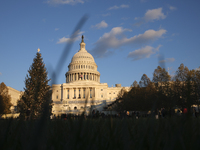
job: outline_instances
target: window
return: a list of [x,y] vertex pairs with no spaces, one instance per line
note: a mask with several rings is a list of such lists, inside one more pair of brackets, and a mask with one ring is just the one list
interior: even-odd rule
[[79,88],[79,97],[78,97],[80,100],[81,96],[80,91],[81,91]]
[[76,97],[76,89],[74,89],[74,100]]
[[103,89],[100,90],[103,91]]
[[58,100],[58,95],[56,97]]
[[101,94],[101,98],[103,98],[103,94]]
[[83,98],[85,98],[85,89],[83,89]]
[[92,89],[90,89],[90,98],[92,98]]
[[67,99],[69,99],[69,88],[67,91]]
[[75,110],[78,108],[75,106],[74,109]]

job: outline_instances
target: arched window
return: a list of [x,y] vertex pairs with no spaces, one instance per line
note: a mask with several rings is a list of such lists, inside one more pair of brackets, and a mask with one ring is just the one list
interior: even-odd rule
[[75,106],[74,109],[75,110],[78,108]]

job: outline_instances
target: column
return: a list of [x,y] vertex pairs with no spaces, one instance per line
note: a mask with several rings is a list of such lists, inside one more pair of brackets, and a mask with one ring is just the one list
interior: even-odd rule
[[72,74],[70,74],[70,83],[72,80]]
[[77,88],[75,88],[76,92],[76,99],[78,99],[79,89]]
[[76,82],[78,79],[78,73],[76,73]]
[[81,92],[80,91],[81,97],[82,100],[83,96],[83,88],[80,88]]
[[85,74],[81,73],[82,77],[81,80],[84,80],[84,75]]
[[93,100],[95,100],[95,88],[93,86],[92,91]]
[[67,92],[66,94],[67,91],[66,90],[68,89],[64,88],[63,89],[63,100],[67,100],[66,99],[67,94],[66,96]]
[[69,88],[69,99],[72,100],[72,97],[73,93],[72,92],[72,88]]

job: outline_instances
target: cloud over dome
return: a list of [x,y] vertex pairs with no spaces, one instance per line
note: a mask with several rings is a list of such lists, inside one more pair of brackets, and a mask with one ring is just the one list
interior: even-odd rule
[[75,39],[71,39],[66,37],[65,36],[59,39],[56,44],[60,44],[69,42],[70,41],[76,41],[81,39],[81,35],[85,32],[83,31],[79,32],[81,31],[77,31],[78,33],[77,32],[77,37]]
[[108,25],[104,20],[99,23],[91,27],[93,28],[100,29],[100,28],[104,28],[108,27]]
[[94,48],[90,51],[94,57],[99,58],[104,57],[113,52],[113,50],[115,50],[123,46],[128,46],[141,44],[145,44],[147,43],[155,40],[162,37],[162,35],[166,33],[167,31],[163,29],[161,29],[157,31],[151,29],[146,31],[142,34],[136,35],[132,37],[128,38],[126,37],[125,32],[130,32],[133,30],[123,28],[121,27],[114,27],[116,28],[112,28],[110,32],[106,33],[104,33],[102,37],[100,37],[98,41],[94,43]]
[[142,49],[138,49],[129,53],[127,57],[132,59],[134,61],[145,58],[149,58],[152,54],[154,54],[160,50],[158,49],[162,46],[160,45],[156,48],[154,48],[150,46],[146,46],[141,48]]
[[164,14],[161,7],[156,9],[151,9],[147,10],[144,16],[145,17],[139,18],[140,17],[135,17],[135,20],[139,20],[133,25],[138,26],[139,26],[145,23],[149,22],[153,22],[155,20],[159,20],[164,19],[166,18],[166,14],[165,16]]
[[48,0],[47,2],[48,4],[55,5],[56,3],[56,5],[60,4],[64,5],[65,4],[74,5],[80,3],[84,3],[84,0]]

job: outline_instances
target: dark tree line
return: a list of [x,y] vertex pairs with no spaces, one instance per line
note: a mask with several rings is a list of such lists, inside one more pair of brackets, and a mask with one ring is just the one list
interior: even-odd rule
[[113,103],[112,108],[119,111],[124,110],[142,111],[146,111],[154,109],[159,109],[163,107],[168,110],[172,108],[178,107],[182,108],[187,106],[190,112],[191,105],[198,105],[200,98],[200,70],[190,70],[185,66],[182,63],[177,70],[175,76],[171,77],[165,69],[159,66],[154,70],[153,74],[153,78],[151,81],[146,74],[143,74],[139,83],[139,84],[135,80],[133,83],[129,92],[125,91],[125,89],[122,89],[115,102]]

